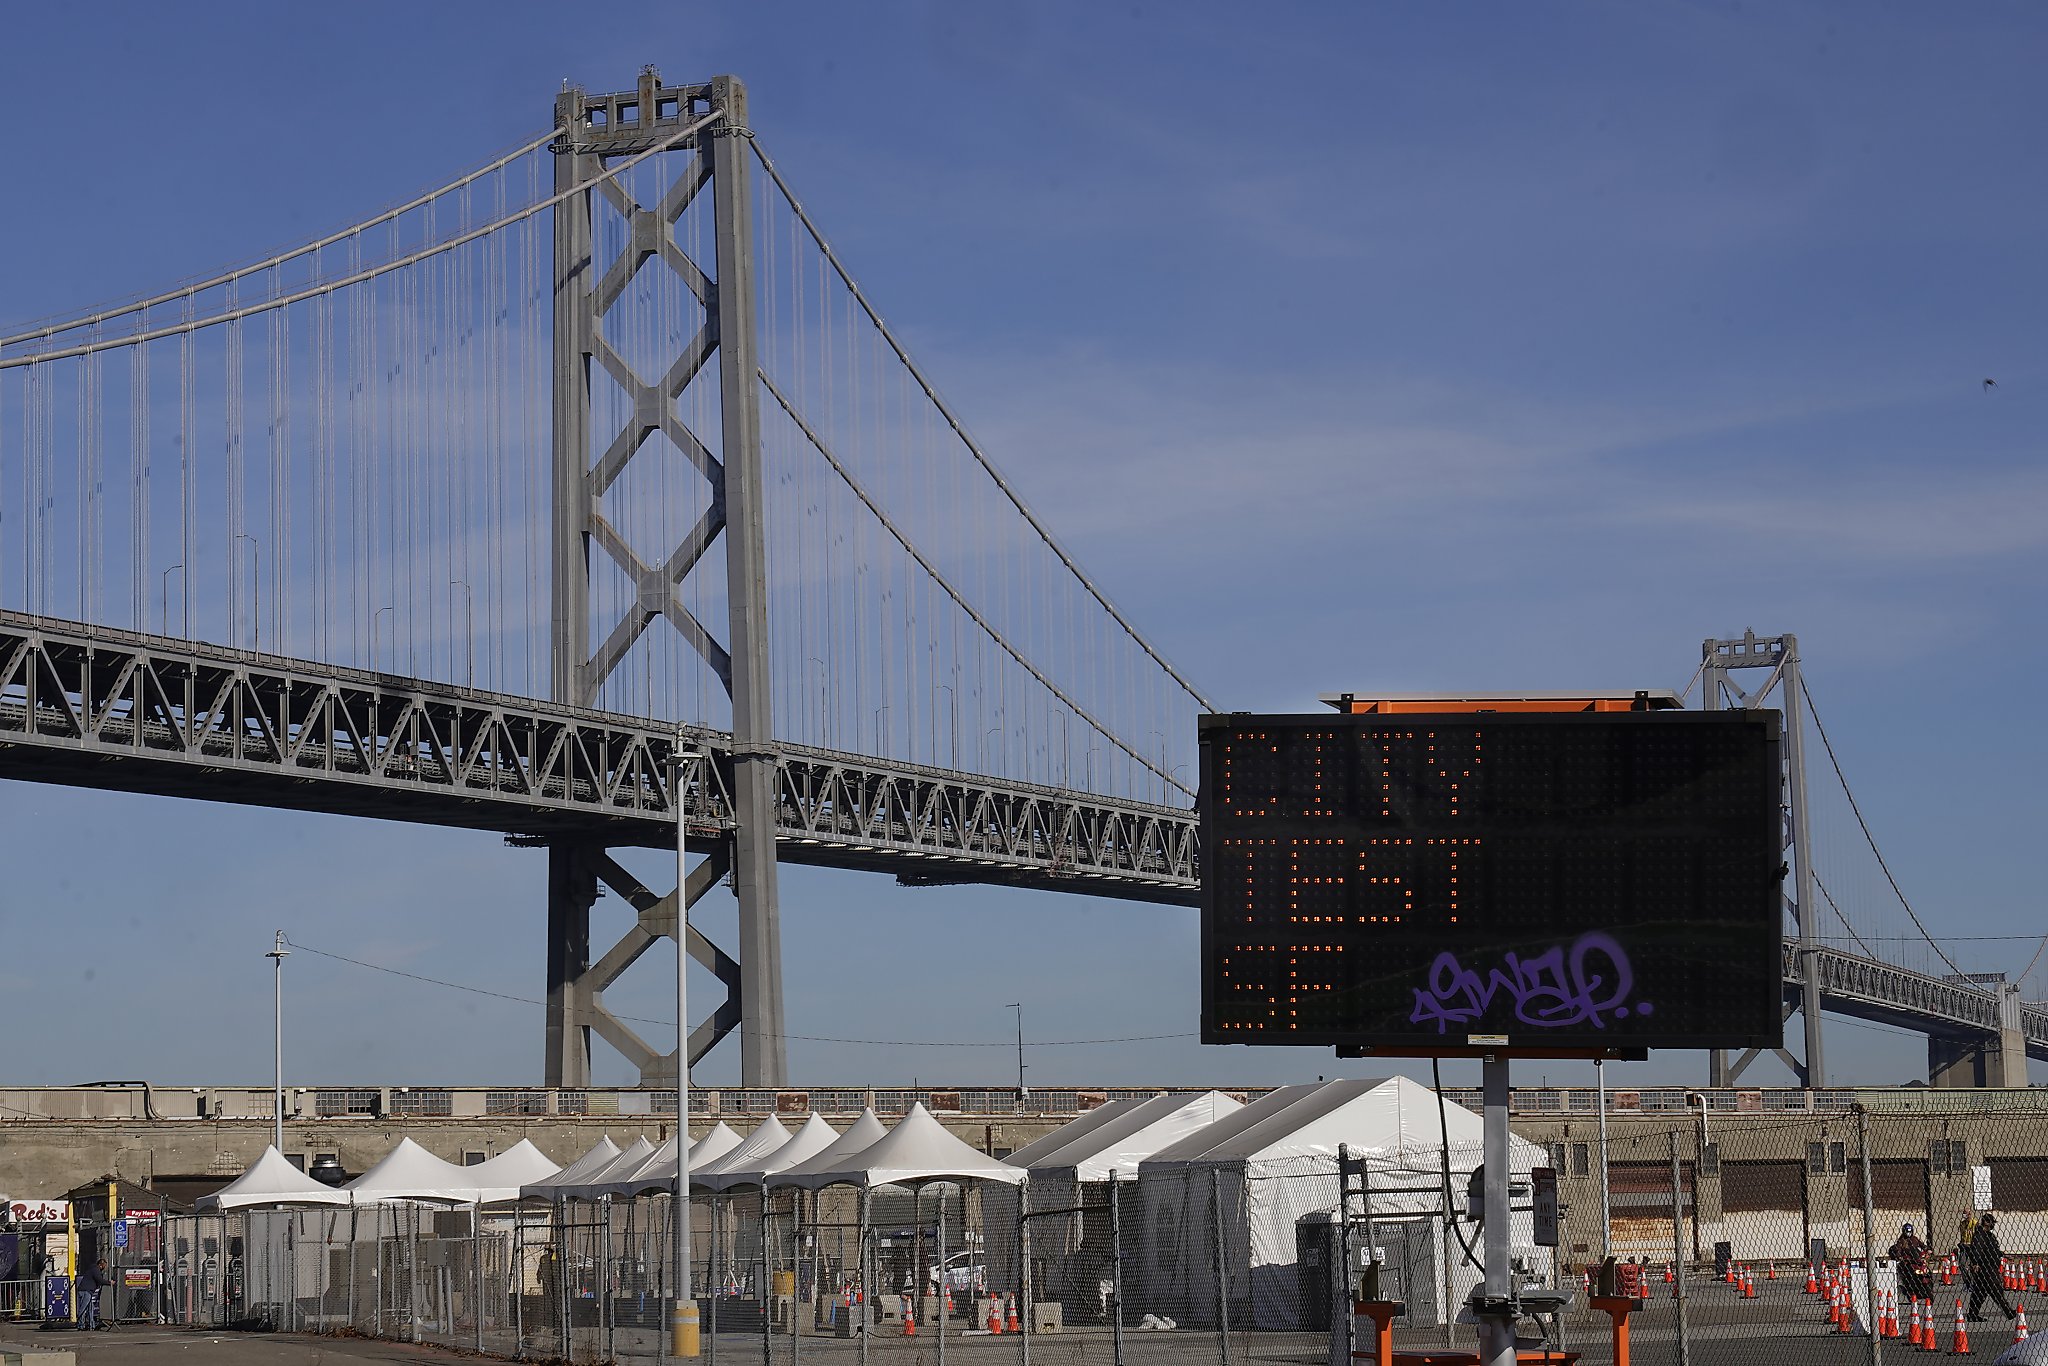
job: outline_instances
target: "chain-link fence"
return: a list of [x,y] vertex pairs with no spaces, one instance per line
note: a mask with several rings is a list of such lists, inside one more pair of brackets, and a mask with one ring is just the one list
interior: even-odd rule
[[[1484,1230],[1470,1205],[1477,1146],[1148,1161],[1135,1181],[1082,1181],[1040,1172],[1028,1187],[738,1192],[691,1201],[690,1274],[707,1362],[803,1362],[1055,1360],[1061,1366],[1248,1366],[1269,1361],[1344,1366],[1375,1349],[1374,1325],[1348,1312],[1360,1294],[1393,1304],[1392,1345],[1416,1360],[1476,1350],[1475,1328],[1458,1313],[1482,1277]],[[1529,1352],[1612,1366],[1610,1308],[1626,1308],[1633,1361],[1688,1366],[1847,1362],[1954,1349],[1959,1314],[1970,1353],[1989,1360],[2012,1342],[2022,1310],[2041,1316],[2048,1289],[2048,1126],[2039,1115],[1791,1115],[1702,1111],[1615,1123],[1604,1141],[1587,1123],[1529,1126],[1511,1147],[1508,1247],[1517,1288],[1568,1295],[1563,1313],[1523,1325]],[[676,1268],[671,1202],[659,1196],[496,1211],[404,1205],[172,1219],[166,1232],[165,1311],[175,1322],[375,1335],[535,1360],[656,1361],[665,1355]],[[1531,1177],[1541,1168],[1557,1175],[1557,1244],[1538,1243]]]

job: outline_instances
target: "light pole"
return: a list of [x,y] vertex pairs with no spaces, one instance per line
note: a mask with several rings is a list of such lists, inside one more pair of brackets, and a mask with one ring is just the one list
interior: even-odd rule
[[677,1144],[672,1223],[675,1231],[676,1298],[671,1319],[670,1350],[675,1358],[696,1358],[700,1352],[698,1313],[691,1285],[690,1240],[687,1019],[687,799],[690,766],[703,755],[689,747],[684,730],[679,726],[676,733],[674,793],[676,816],[676,1050]]
[[164,570],[160,576],[162,591],[162,621],[161,634],[168,636],[168,577],[171,572],[183,572],[184,566],[182,562],[170,566]]
[[274,961],[274,1113],[273,1144],[282,1153],[284,1106],[284,1091],[282,1077],[282,961],[289,951],[285,934],[281,929],[276,932],[273,949],[265,954]]
[[388,604],[379,608],[373,613],[371,639],[372,650],[371,661],[372,672],[381,672],[379,627],[381,618],[385,613],[395,611],[393,605]]
[[1016,1029],[1018,1072],[1018,1096],[1020,1101],[1028,1096],[1028,1089],[1025,1082],[1026,1065],[1024,1059],[1021,1014],[1021,1003],[1009,1003],[1008,1007],[1016,1011]]

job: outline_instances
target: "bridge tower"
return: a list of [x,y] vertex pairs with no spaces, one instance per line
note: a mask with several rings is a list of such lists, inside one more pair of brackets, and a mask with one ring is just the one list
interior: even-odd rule
[[[1747,631],[1741,639],[1704,641],[1701,674],[1704,709],[1759,709],[1777,703],[1783,713],[1785,830],[1790,875],[1786,881],[1788,909],[1796,924],[1799,968],[1798,1007],[1804,1023],[1804,1062],[1782,1048],[1775,1051],[1806,1087],[1825,1086],[1817,898],[1810,853],[1810,821],[1803,743],[1804,695],[1796,637],[1789,635],[1762,637]],[[1761,1053],[1751,1048],[1731,1065],[1726,1050],[1712,1050],[1710,1057],[1710,1085],[1731,1086]],[[1762,682],[1746,692],[1732,677],[1737,671],[1768,669]]]
[[[680,893],[692,904],[721,877],[729,877],[738,897],[739,954],[730,958],[691,929],[690,953],[720,976],[728,991],[725,1005],[690,1037],[691,1063],[737,1026],[744,1085],[775,1086],[786,1082],[774,826],[775,775],[769,676],[761,441],[746,90],[729,75],[695,85],[666,86],[650,66],[631,91],[600,95],[566,87],[556,100],[555,186],[562,198],[553,210],[553,409],[552,692],[556,702],[587,708],[648,626],[665,620],[719,678],[731,699],[733,831],[720,837]],[[677,934],[676,894],[657,898],[613,861],[599,839],[563,838],[549,842],[547,1084],[588,1085],[593,1029],[640,1067],[643,1085],[675,1082],[677,1058],[656,1052],[601,1004],[601,991],[657,939]],[[646,558],[620,534],[621,517],[606,512],[605,495],[657,432],[677,448],[709,486],[705,513],[678,544]],[[606,319],[642,269],[671,270],[704,307],[702,328],[652,378],[637,371],[626,339],[607,336]],[[622,176],[592,183],[607,165],[665,148],[694,155],[652,206],[637,202]],[[589,915],[601,880],[635,907],[640,921],[618,945],[592,964]],[[603,639],[593,642],[591,559],[593,544],[633,583],[636,598],[618,620],[598,623]],[[715,363],[719,443],[715,453],[686,425],[676,399]],[[722,539],[725,622],[700,621],[682,588]],[[593,431],[593,368],[610,376],[630,399],[632,412],[618,431]],[[712,195],[708,261],[693,260],[675,228],[700,193]],[[593,228],[600,195],[626,222],[623,246],[602,261]],[[715,112],[716,120],[681,138],[685,126]]]

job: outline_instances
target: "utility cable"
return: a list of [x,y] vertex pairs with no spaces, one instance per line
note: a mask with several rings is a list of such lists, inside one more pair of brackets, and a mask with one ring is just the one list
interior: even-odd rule
[[[546,1006],[541,1000],[449,981],[369,962],[303,944],[287,938],[285,942],[294,950],[432,986],[529,1006]],[[887,1047],[960,1047],[1013,1049],[1016,1045],[1015,1038],[982,1041],[950,1039],[890,1040],[783,1034],[775,1037],[796,1041],[837,1043]],[[1195,1033],[1169,1033],[1152,1035],[1058,1040],[1030,1040],[1031,1047],[1074,1047],[1198,1038]],[[627,1015],[615,1015],[619,1020],[674,1028],[675,1020]]]

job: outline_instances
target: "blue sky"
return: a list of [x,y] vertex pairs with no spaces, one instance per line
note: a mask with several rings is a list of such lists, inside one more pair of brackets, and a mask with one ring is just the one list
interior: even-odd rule
[[[750,84],[753,125],[873,296],[1026,495],[1169,654],[1227,708],[1305,710],[1319,691],[1678,687],[1710,634],[1796,630],[1823,718],[1902,887],[1966,967],[2021,969],[2041,932],[2042,573],[2048,556],[2042,315],[2048,98],[2037,77],[2048,17],[2024,5],[1008,5],[608,5],[601,22],[541,4],[18,8],[0,74],[19,122],[2,150],[0,317],[67,313],[307,238],[446,178],[543,128],[561,80],[620,89],[649,61],[674,80],[732,71]],[[19,785],[0,787],[0,991],[15,1018],[51,1022],[40,1047],[16,1051],[8,1080],[262,1081],[268,1077],[269,934],[518,997],[541,990],[542,859],[482,836]],[[1176,1037],[1031,1050],[1036,1082],[1259,1082],[1333,1074],[1327,1054],[1196,1046],[1192,912],[784,870],[792,1069],[798,1082],[1001,1082],[1015,1075],[1005,1048],[863,1046],[826,1039],[1003,1040],[1017,998],[1036,1038]],[[292,959],[291,1069],[303,1081],[537,1081],[538,1009],[399,981],[305,954]],[[1829,1020],[1838,1079],[1901,1081],[1918,1067],[1918,1039]],[[619,984],[620,1008],[658,1017],[667,986],[650,963]],[[1636,1078],[1699,1076],[1695,1056],[1617,1069]],[[1855,865],[1854,833],[1838,812],[1827,856]],[[737,1059],[722,1049],[699,1075],[730,1081]],[[1863,923],[1897,933],[1904,917],[1877,905]]]

